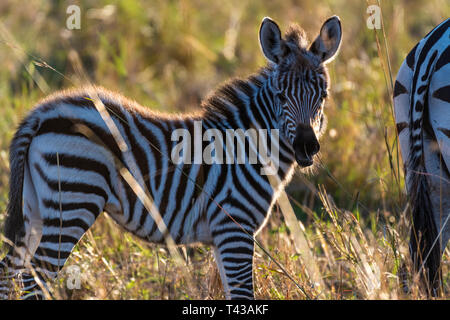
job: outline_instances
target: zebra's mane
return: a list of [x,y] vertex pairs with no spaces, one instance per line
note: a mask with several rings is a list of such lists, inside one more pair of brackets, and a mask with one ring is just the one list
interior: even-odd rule
[[293,48],[297,47],[297,48],[306,50],[306,49],[308,45],[308,41],[306,33],[298,24],[291,24],[287,30],[284,37],[286,45],[287,44]]
[[248,101],[258,92],[270,75],[273,70],[272,66],[268,65],[246,79],[240,78],[234,78],[222,84],[205,98],[201,103],[201,107],[204,113],[205,118],[213,120],[221,120],[233,117],[235,113],[239,113],[248,107]]

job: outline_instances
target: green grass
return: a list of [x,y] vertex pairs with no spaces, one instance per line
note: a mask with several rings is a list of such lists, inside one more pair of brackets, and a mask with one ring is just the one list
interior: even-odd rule
[[[8,147],[18,123],[40,98],[54,91],[80,84],[76,76],[77,58],[91,82],[119,92],[153,109],[168,112],[188,111],[197,108],[202,98],[217,85],[231,77],[249,75],[266,63],[257,42],[259,25],[264,16],[271,16],[284,30],[292,22],[297,22],[306,30],[311,40],[316,36],[323,21],[333,14],[340,15],[343,29],[343,43],[338,57],[329,66],[331,81],[331,97],[325,109],[329,120],[327,131],[321,142],[322,165],[313,176],[297,174],[287,190],[296,214],[304,226],[312,261],[307,261],[295,248],[293,238],[298,236],[286,227],[283,216],[276,207],[268,224],[257,238],[311,296],[323,299],[367,299],[425,298],[424,291],[413,282],[409,296],[403,294],[398,278],[399,266],[410,261],[407,246],[409,221],[404,211],[406,202],[401,161],[399,157],[392,112],[391,81],[409,50],[430,30],[450,14],[448,0],[382,1],[384,34],[380,29],[376,33],[366,27],[367,6],[377,1],[344,0],[266,1],[247,0],[233,1],[79,1],[81,9],[81,30],[66,30],[66,2],[3,0],[0,6],[1,39],[9,34],[7,43],[0,42],[0,181],[0,212],[6,211],[9,173]],[[188,264],[190,272],[177,265],[164,247],[146,244],[121,231],[109,218],[102,216],[78,245],[67,264],[80,266],[82,276],[82,290],[72,290],[55,284],[56,297],[79,299],[214,299],[224,298],[211,252],[207,247],[180,249]],[[304,299],[304,295],[261,250],[256,249],[256,297],[266,299]],[[310,264],[316,264],[325,287],[311,287],[307,271]],[[447,248],[443,262],[445,294],[439,298],[449,299],[449,252]],[[27,54],[11,46],[15,43]],[[0,226],[6,216],[0,213]],[[46,67],[43,60],[59,72]],[[42,77],[39,87],[34,80]],[[62,274],[61,283],[68,279]]]

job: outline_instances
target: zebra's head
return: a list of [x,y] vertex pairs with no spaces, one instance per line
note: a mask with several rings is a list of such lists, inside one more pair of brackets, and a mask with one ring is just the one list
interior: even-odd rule
[[270,79],[274,96],[274,105],[280,117],[282,132],[292,145],[297,163],[302,167],[308,167],[312,165],[314,156],[320,150],[319,138],[326,126],[326,120],[323,110],[324,101],[327,96],[328,84],[328,75],[325,65],[335,57],[340,46],[342,34],[340,20],[336,15],[325,21],[316,39],[309,47],[304,31],[296,25],[291,26],[283,38],[277,24],[269,18],[264,18],[260,28],[259,37],[261,47],[264,54],[271,64],[272,73]]

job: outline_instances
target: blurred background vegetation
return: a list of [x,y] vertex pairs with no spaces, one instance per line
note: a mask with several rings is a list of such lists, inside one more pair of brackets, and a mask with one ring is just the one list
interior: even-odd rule
[[[217,1],[184,0],[118,1],[86,0],[75,1],[1,0],[0,8],[0,213],[6,211],[9,169],[8,160],[8,146],[19,121],[39,99],[54,91],[80,84],[75,78],[76,61],[80,61],[91,82],[119,92],[152,109],[168,112],[180,112],[197,109],[202,98],[220,83],[234,76],[245,77],[266,63],[258,44],[259,25],[264,16],[269,16],[278,22],[283,31],[294,21],[305,29],[311,41],[316,37],[324,20],[333,14],[340,17],[343,29],[343,40],[339,56],[329,66],[331,81],[331,97],[327,103],[328,129],[321,143],[322,164],[313,175],[297,174],[288,189],[296,214],[305,227],[310,247],[317,259],[323,278],[327,280],[323,298],[402,298],[397,275],[399,262],[407,258],[407,224],[404,211],[405,199],[402,166],[399,157],[392,113],[391,86],[401,62],[412,47],[435,26],[450,15],[450,3],[445,0],[394,0],[390,1],[334,0],[303,0],[269,1],[243,0]],[[59,292],[63,298],[222,298],[209,249],[197,248],[191,262],[201,264],[195,277],[206,278],[207,287],[194,292],[186,287],[163,248],[147,245],[122,233],[107,218],[100,221],[77,248],[71,263],[81,264],[84,271],[83,290]],[[381,288],[376,295],[367,294],[351,274],[357,269],[350,258],[338,248],[346,243],[332,243],[331,239],[339,233],[339,220],[335,225],[325,203],[319,199],[317,186],[323,186],[340,212],[345,212],[338,220],[349,214],[367,238],[366,256],[373,256],[378,250],[383,258],[379,261]],[[274,214],[267,228],[260,236],[263,243],[303,282],[305,262],[295,254],[281,215]],[[271,268],[269,258],[257,253],[257,298],[303,298],[288,281]],[[372,4],[381,4],[384,30],[372,30],[367,27],[367,7]],[[81,8],[81,30],[66,29],[67,8],[72,3]],[[330,254],[351,264],[344,267],[333,265]],[[444,258],[444,269],[448,264],[447,254]],[[418,290],[413,298],[423,297]],[[448,271],[444,280],[448,288]],[[0,214],[0,226],[5,217]]]

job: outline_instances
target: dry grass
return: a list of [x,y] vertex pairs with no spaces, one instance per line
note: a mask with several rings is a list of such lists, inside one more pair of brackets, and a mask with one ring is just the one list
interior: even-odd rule
[[[321,187],[319,195],[324,207],[323,213],[313,216],[313,223],[306,228],[309,250],[308,254],[314,258],[314,263],[318,266],[323,285],[313,284],[308,276],[304,255],[297,251],[293,241],[294,235],[287,231],[281,210],[275,209],[268,225],[257,238],[270,253],[298,282],[311,298],[320,299],[427,299],[426,291],[417,284],[409,280],[410,293],[405,295],[398,268],[405,262],[410,270],[407,242],[408,224],[403,220],[389,219],[389,224],[382,224],[378,221],[365,221],[349,212],[336,207],[331,196]],[[64,283],[69,278],[61,276],[61,286],[55,285],[55,297],[68,299],[223,299],[222,286],[209,248],[200,246],[179,249],[192,272],[189,276],[184,267],[176,264],[164,246],[148,245],[124,232],[110,219],[102,216],[77,247],[67,264],[81,266],[82,290],[68,290]],[[286,276],[261,250],[257,249],[254,262],[256,295],[257,299],[305,299],[305,295]],[[445,289],[448,293],[448,261],[449,253],[448,248],[445,254],[443,268]],[[445,293],[438,299],[449,299]]]

